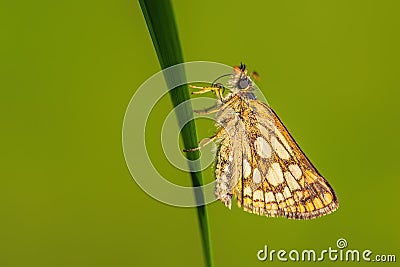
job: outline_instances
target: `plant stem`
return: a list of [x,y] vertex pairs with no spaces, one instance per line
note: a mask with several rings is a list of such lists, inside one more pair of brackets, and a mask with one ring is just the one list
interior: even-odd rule
[[[162,69],[184,62],[173,11],[172,6],[169,0],[163,0],[159,1],[151,0],[139,0],[140,5],[157,54],[160,65]],[[211,243],[209,230],[207,210],[205,205],[197,205],[197,211],[206,266],[211,267],[213,266]],[[194,121],[190,120],[187,124],[184,125],[181,131],[181,136],[186,149],[198,146],[198,142],[196,129]],[[186,85],[180,86],[169,91],[170,97],[174,106],[175,107],[181,103],[190,99],[189,91]],[[191,171],[192,186],[197,187],[203,184],[202,174],[198,171]],[[193,119],[193,113],[191,105],[189,105],[186,114],[177,113],[178,121],[179,125],[182,125],[184,121],[188,121],[183,116],[188,116]],[[195,160],[199,158],[199,151],[186,153],[187,160]],[[170,79],[182,79],[186,80],[183,68],[179,77],[173,76],[165,77],[168,86]],[[204,198],[203,191],[199,190],[195,195],[197,203],[204,203]],[[189,164],[193,170],[195,166]]]

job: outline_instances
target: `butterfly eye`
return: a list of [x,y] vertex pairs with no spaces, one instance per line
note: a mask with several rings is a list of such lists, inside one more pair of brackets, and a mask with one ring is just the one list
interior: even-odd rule
[[250,82],[248,78],[243,78],[245,79],[240,79],[238,82],[238,88],[240,89],[244,89],[248,87],[249,83]]

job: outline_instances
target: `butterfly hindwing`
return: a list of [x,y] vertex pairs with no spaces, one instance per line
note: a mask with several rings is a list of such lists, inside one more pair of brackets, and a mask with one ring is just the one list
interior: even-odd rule
[[271,108],[259,101],[239,98],[236,102],[220,111],[219,115],[224,114],[240,114],[236,116],[232,116],[227,121],[226,117],[218,119],[223,123],[224,132],[218,155],[216,172],[217,180],[216,195],[230,208],[232,196],[236,197],[237,202],[244,210],[252,213],[274,217],[279,216],[298,219],[311,219],[334,211],[337,207],[337,200],[334,192],[330,185],[318,172],[301,150]]

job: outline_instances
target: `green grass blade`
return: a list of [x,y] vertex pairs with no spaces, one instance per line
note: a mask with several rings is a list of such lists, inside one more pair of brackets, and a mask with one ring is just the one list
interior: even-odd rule
[[[184,62],[173,11],[172,6],[169,0],[156,1],[154,0],[139,0],[140,5],[148,27],[158,58],[160,65],[162,69]],[[197,207],[198,218],[201,232],[202,243],[206,266],[213,267],[211,244],[206,206],[201,205]],[[181,135],[185,148],[190,148],[197,147],[198,142],[195,124],[192,120],[182,128]],[[186,85],[169,90],[170,97],[174,106],[176,106],[185,101],[190,99],[189,91]],[[203,181],[201,172],[196,172],[191,172],[192,186],[202,186]],[[186,118],[183,116],[188,116],[193,119],[193,114],[192,108],[189,104],[185,114],[177,114],[179,124],[182,125]],[[188,153],[185,156],[190,160],[194,160],[199,158],[199,151]],[[204,196],[202,192],[195,196],[198,203],[203,203]],[[183,69],[180,77],[165,77],[167,82],[171,79],[181,79],[185,80]],[[192,165],[191,167],[197,167]]]

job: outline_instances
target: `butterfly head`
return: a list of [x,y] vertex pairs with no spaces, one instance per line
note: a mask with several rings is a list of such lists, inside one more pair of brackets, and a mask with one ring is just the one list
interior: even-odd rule
[[230,80],[230,84],[233,88],[237,88],[239,90],[247,90],[253,87],[253,83],[247,73],[246,65],[241,63],[240,66],[235,66],[234,68],[234,72],[231,82]]

